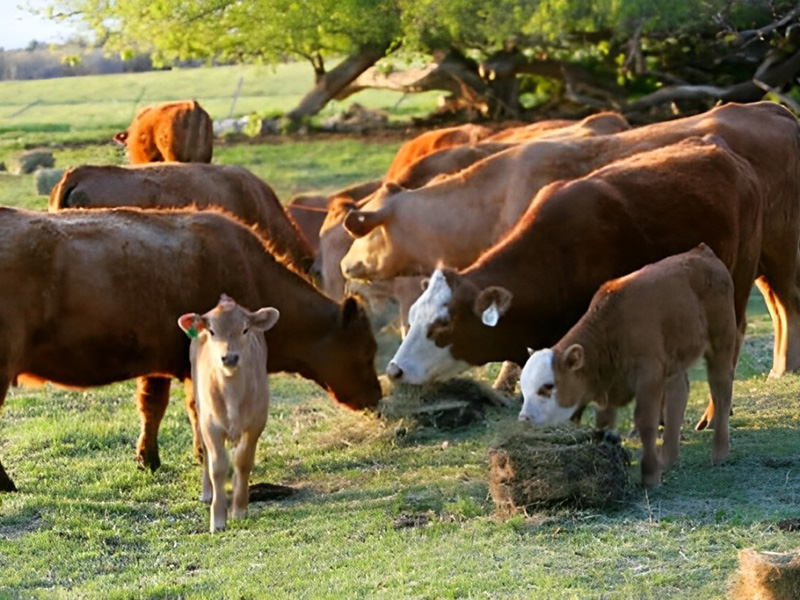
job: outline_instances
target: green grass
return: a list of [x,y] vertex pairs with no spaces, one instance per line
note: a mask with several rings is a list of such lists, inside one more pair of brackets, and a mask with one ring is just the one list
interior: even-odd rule
[[[163,467],[154,474],[137,471],[133,458],[138,429],[131,382],[82,392],[18,388],[11,391],[0,417],[0,456],[21,492],[0,496],[0,598],[384,598],[719,599],[736,567],[739,548],[790,552],[798,547],[797,534],[780,531],[777,521],[798,515],[800,496],[800,379],[792,374],[776,381],[765,378],[771,362],[771,327],[760,298],[753,294],[748,332],[734,390],[730,461],[714,468],[710,460],[711,433],[691,430],[705,407],[708,392],[702,368],[695,368],[679,461],[656,490],[636,489],[629,501],[612,510],[553,509],[503,520],[496,518],[488,489],[487,450],[494,438],[516,420],[516,410],[489,411],[484,423],[449,432],[415,428],[336,408],[320,388],[293,375],[273,375],[271,417],[261,440],[252,482],[282,483],[299,489],[288,501],[252,504],[248,518],[213,536],[208,533],[208,508],[197,501],[201,471],[192,461],[190,432],[182,405],[182,390],[176,386],[159,436]],[[0,87],[0,157],[52,130],[63,137],[54,148],[58,167],[86,162],[117,163],[123,156],[109,143],[74,146],[92,127],[83,100],[105,99],[95,105],[98,114],[116,102],[119,123],[125,124],[139,89],[167,95],[209,97],[203,84],[180,78],[197,73],[180,71],[131,77],[125,92],[120,80],[99,92],[100,81],[69,80],[74,96],[68,96],[65,82],[35,82],[41,89]],[[398,144],[366,139],[312,139],[269,144],[224,144],[215,148],[215,162],[245,165],[271,183],[283,200],[300,191],[333,189],[382,174]],[[0,174],[0,203],[42,209],[47,201],[33,192],[33,177]],[[45,94],[54,99],[53,115],[36,117],[36,105],[14,119],[28,119],[12,134],[7,117],[11,100],[23,106]],[[238,78],[204,70],[221,99],[228,98]],[[489,381],[498,366],[472,370],[472,376]],[[398,517],[416,517],[419,527],[398,527]],[[301,93],[305,88],[286,79],[284,94]],[[636,462],[641,451],[637,440],[625,440]],[[622,432],[631,426],[631,407],[622,412]],[[75,114],[75,130],[46,129],[70,121]],[[268,86],[254,76],[252,85]],[[114,121],[103,115],[104,128]]]

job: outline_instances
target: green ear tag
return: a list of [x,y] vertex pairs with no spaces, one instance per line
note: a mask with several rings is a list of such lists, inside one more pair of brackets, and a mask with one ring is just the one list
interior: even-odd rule
[[186,335],[191,339],[196,339],[198,336],[198,332],[195,326],[193,326],[186,331]]

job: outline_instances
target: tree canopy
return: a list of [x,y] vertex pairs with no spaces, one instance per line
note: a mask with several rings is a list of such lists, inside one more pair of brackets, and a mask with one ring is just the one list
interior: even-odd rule
[[[190,59],[275,63],[290,59],[308,60],[316,75],[316,86],[289,116],[298,117],[314,114],[334,97],[340,98],[365,87],[388,87],[411,92],[435,88],[449,92],[456,105],[487,116],[518,116],[524,108],[543,101],[543,97],[584,107],[645,111],[677,102],[750,101],[769,91],[786,93],[794,84],[800,60],[800,7],[792,0],[447,0],[181,0],[52,0],[49,12],[54,19],[77,15],[92,29],[105,49],[128,57],[149,52],[157,64]],[[431,64],[424,69],[388,73],[373,66],[392,52],[429,56]],[[330,70],[325,61],[343,59]]]

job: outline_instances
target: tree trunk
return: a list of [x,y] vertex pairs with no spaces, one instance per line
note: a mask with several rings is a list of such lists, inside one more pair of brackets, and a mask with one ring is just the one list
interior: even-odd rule
[[338,95],[360,75],[385,55],[386,47],[363,47],[357,52],[349,56],[337,66],[323,75],[318,77],[314,87],[287,116],[292,121],[315,115],[324,108],[327,103]]

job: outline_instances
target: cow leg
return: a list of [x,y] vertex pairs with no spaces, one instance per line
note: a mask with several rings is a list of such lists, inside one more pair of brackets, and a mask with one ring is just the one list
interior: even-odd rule
[[207,467],[211,481],[212,491],[212,498],[210,514],[210,533],[225,529],[227,518],[227,501],[225,493],[225,480],[228,469],[228,459],[223,437],[219,431],[211,431],[207,426],[203,431],[203,438],[206,450]]
[[493,384],[493,389],[501,393],[514,396],[515,390],[520,377],[521,369],[519,365],[512,361],[504,361],[498,374]]
[[213,497],[213,490],[208,455],[204,447],[204,459],[202,465],[203,474],[202,479],[202,485],[201,494],[199,500],[206,504],[211,504]]
[[712,461],[717,464],[729,456],[729,418],[732,399],[733,373],[730,366],[730,359],[728,354],[724,352],[716,352],[706,357],[708,380],[713,404],[715,408],[717,422],[715,424],[712,448]]
[[656,486],[660,484],[661,476],[661,468],[657,448],[658,427],[664,390],[663,380],[653,373],[640,373],[636,388],[636,403],[634,411],[634,423],[639,433],[642,444],[642,459],[641,464],[642,484],[646,486]]
[[194,386],[191,379],[184,380],[185,404],[187,415],[192,429],[193,441],[193,453],[196,460],[203,465],[203,459],[204,447],[199,427],[199,423],[195,396],[194,391]]
[[[16,486],[6,472],[1,461],[0,464],[0,492],[12,492],[17,491]],[[10,384],[10,378],[6,377],[2,377],[0,380],[0,408],[3,404]]]
[[759,277],[755,282],[764,299],[767,308],[773,323],[774,333],[773,356],[773,365],[770,373],[770,377],[776,377],[782,375],[787,368],[786,357],[788,337],[787,324],[788,318],[784,307],[767,280],[763,277]]
[[687,374],[683,374],[676,377],[666,385],[664,395],[664,429],[660,463],[662,468],[666,469],[674,465],[677,459],[680,445],[680,432],[688,399],[689,385]]
[[157,436],[159,428],[168,404],[169,398],[170,379],[162,377],[139,377],[137,381],[136,397],[141,423],[141,434],[137,443],[137,460],[141,470],[148,467],[154,472],[160,465]]
[[251,435],[249,431],[244,431],[236,448],[234,458],[233,496],[231,518],[234,519],[244,518],[247,512],[249,496],[249,478],[254,464],[255,456],[259,435]]

